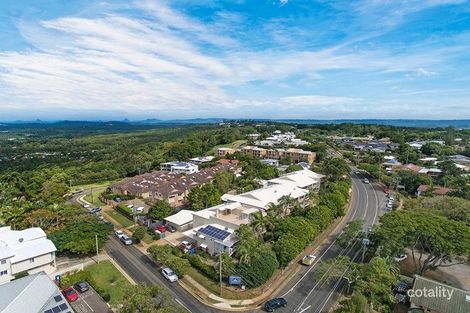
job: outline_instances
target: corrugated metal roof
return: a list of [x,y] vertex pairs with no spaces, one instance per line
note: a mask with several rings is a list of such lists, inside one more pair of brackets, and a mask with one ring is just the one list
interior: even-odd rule
[[467,291],[449,286],[427,278],[417,275],[416,274],[413,286],[413,290],[424,290],[425,287],[428,290],[441,290],[445,289],[452,293],[450,297],[446,291],[446,294],[441,293],[441,296],[427,297],[423,296],[419,297],[412,297],[411,302],[424,308],[433,310],[444,313],[470,313],[470,301],[466,301],[466,297],[470,295],[470,291]]

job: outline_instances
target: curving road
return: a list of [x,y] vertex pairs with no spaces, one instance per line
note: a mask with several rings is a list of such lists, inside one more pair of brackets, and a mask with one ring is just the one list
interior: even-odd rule
[[[318,257],[315,264],[302,270],[294,277],[286,277],[290,281],[281,293],[275,295],[285,297],[288,303],[288,307],[275,311],[279,313],[315,313],[326,312],[334,304],[338,297],[337,289],[341,286],[340,281],[327,284],[316,281],[315,272],[317,265],[321,262],[337,256],[346,254],[351,255],[356,251],[345,251],[333,243],[342,230],[341,226],[335,233],[331,234],[328,242],[318,248],[315,253]],[[134,247],[126,247],[113,237],[107,243],[105,248],[107,252],[135,281],[153,285],[157,284],[166,286],[177,302],[193,313],[216,313],[225,311],[213,309],[205,306],[182,288],[176,283],[171,284],[162,277],[156,264],[147,256]],[[376,223],[380,215],[384,213],[383,208],[385,204],[385,196],[380,187],[370,184],[364,184],[362,175],[352,174],[352,205],[344,221],[365,220],[364,230]],[[260,309],[251,312],[262,312]]]

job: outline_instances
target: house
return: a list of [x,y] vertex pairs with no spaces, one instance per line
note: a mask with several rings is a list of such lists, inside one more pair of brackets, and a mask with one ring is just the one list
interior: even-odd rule
[[30,274],[37,273],[43,271],[49,274],[55,271],[56,266],[55,261],[55,253],[57,250],[52,241],[48,239],[45,233],[41,228],[35,227],[19,231],[13,230],[8,226],[0,228],[0,284],[8,282],[14,278],[16,274],[26,272]]
[[420,166],[413,164],[402,164],[404,165],[399,165],[394,169],[400,170],[409,171],[417,173],[419,173],[422,168]]
[[49,278],[45,272],[40,272],[0,285],[0,313],[41,313],[74,312],[54,282]]
[[443,171],[441,169],[435,168],[421,168],[418,172],[418,173],[423,174],[430,175],[428,176],[436,177],[441,175]]
[[195,241],[198,247],[203,250],[212,255],[218,255],[225,252],[231,255],[235,250],[236,245],[238,241],[238,237],[233,229],[215,224],[211,224],[198,227],[185,233],[185,235],[191,238]]
[[223,157],[227,155],[228,154],[232,154],[236,152],[237,150],[235,149],[223,147],[219,147],[221,148],[217,148],[216,152],[216,156],[219,157]]
[[198,165],[186,162],[172,161],[174,162],[169,162],[161,163],[160,165],[160,169],[170,171],[174,173],[180,174],[192,174],[198,172]]
[[278,167],[279,165],[279,160],[273,159],[262,159],[261,162],[267,164],[271,166]]
[[260,134],[254,133],[252,134],[248,134],[247,137],[248,139],[255,140],[259,138],[260,136]]
[[407,292],[410,297],[410,312],[419,313],[466,313],[470,312],[470,291],[465,290],[453,287],[418,275],[415,275],[412,289]]
[[424,158],[418,159],[424,163],[431,163],[435,164],[436,163],[438,159],[434,157],[426,157]]
[[452,189],[444,187],[437,187],[433,190],[433,194],[437,196],[445,196],[449,194],[449,193],[453,191]]
[[292,183],[296,185],[297,187],[308,190],[313,190],[318,191],[322,180],[325,176],[321,174],[316,173],[307,169],[296,171],[268,181],[269,184],[277,184]]
[[417,189],[415,195],[418,197],[427,192],[431,189],[431,186],[429,185],[419,185]]
[[455,163],[465,165],[470,165],[470,158],[463,155],[451,155],[453,156],[449,156],[449,160],[451,160]]
[[181,210],[177,213],[173,215],[169,216],[165,218],[166,224],[170,225],[180,232],[185,231],[193,227],[193,211],[189,210],[183,210],[185,209]]
[[203,156],[201,157],[191,158],[190,160],[192,164],[200,165],[202,164],[211,162],[214,158],[214,156]]

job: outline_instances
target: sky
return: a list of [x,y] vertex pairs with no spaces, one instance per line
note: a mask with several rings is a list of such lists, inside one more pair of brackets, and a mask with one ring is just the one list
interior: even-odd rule
[[251,0],[174,0],[101,1],[79,0],[2,0],[0,4],[0,120],[111,120],[132,119],[246,118],[358,119],[381,118],[430,119],[470,119],[470,2],[463,0]]

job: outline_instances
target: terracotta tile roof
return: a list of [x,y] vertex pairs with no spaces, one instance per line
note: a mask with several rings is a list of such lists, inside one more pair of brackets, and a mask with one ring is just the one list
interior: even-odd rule
[[446,195],[452,191],[452,189],[444,187],[438,187],[433,190],[433,194],[438,195]]
[[420,185],[417,189],[418,191],[423,192],[427,192],[431,187],[428,185]]

